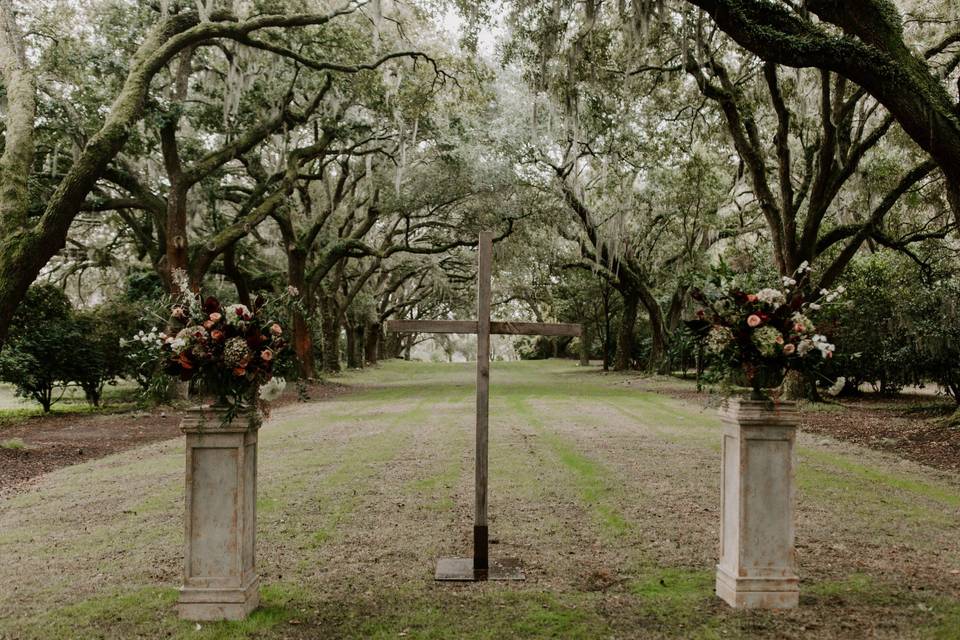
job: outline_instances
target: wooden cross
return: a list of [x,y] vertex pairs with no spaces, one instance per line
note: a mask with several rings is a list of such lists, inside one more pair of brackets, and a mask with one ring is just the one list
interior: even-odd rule
[[523,579],[521,564],[515,559],[488,560],[488,527],[487,523],[489,402],[490,334],[565,336],[581,336],[581,324],[494,322],[490,320],[491,285],[492,232],[480,232],[478,248],[478,315],[476,321],[428,320],[396,320],[387,322],[386,331],[398,332],[478,334],[477,361],[475,507],[474,544],[473,558],[443,558],[439,560],[435,576],[437,580],[473,581],[492,579]]

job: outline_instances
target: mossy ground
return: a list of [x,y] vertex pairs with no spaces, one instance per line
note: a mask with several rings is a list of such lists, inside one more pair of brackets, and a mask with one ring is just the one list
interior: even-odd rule
[[733,612],[713,596],[719,471],[719,421],[708,411],[629,386],[624,378],[553,361],[494,364],[491,398],[491,530],[493,555],[518,555],[526,562],[527,580],[521,583],[437,584],[431,578],[435,557],[468,553],[472,512],[473,366],[393,362],[339,379],[357,391],[333,400],[278,409],[261,433],[258,546],[263,605],[247,622],[197,625],[177,620],[173,607],[182,559],[182,443],[175,439],[55,471],[0,504],[0,638],[783,638],[960,638],[960,563],[958,478],[855,447],[801,437],[797,531],[803,606],[787,612]]

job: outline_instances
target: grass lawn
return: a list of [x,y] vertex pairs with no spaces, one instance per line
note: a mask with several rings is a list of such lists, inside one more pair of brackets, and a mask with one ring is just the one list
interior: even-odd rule
[[491,399],[491,554],[522,557],[528,576],[523,583],[439,584],[431,580],[436,557],[467,554],[472,540],[473,364],[392,363],[339,377],[357,391],[328,401],[278,408],[261,432],[257,553],[264,605],[246,622],[199,625],[178,621],[173,610],[182,561],[183,441],[161,442],[55,471],[0,502],[0,638],[791,638],[960,638],[960,476],[817,436],[801,435],[799,443],[797,541],[802,593],[800,609],[780,612],[734,612],[712,595],[719,503],[719,421],[713,412],[639,389],[634,379],[556,361],[493,364]]

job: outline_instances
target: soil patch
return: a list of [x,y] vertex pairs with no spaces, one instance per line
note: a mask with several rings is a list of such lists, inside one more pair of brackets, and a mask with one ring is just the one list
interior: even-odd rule
[[[903,458],[945,471],[960,472],[960,427],[950,425],[947,418],[955,407],[952,401],[935,395],[905,393],[891,397],[867,393],[859,397],[843,398],[817,404],[800,404],[800,426],[801,430],[891,453]],[[631,379],[629,384],[643,390],[666,395],[702,406],[719,403],[719,397],[714,394],[698,392],[689,384],[679,380],[660,377]]]
[[[170,407],[159,407],[149,411],[134,411],[113,413],[79,414],[64,413],[28,417],[17,423],[0,426],[0,441],[21,440],[25,448],[0,448],[0,495],[7,495],[22,488],[28,480],[62,467],[80,463],[155,442],[180,437],[179,426],[184,410]],[[306,400],[311,402],[324,400],[344,394],[350,388],[343,385],[326,383],[312,385],[306,389]],[[291,384],[285,393],[273,406],[282,406],[298,402],[299,391]]]

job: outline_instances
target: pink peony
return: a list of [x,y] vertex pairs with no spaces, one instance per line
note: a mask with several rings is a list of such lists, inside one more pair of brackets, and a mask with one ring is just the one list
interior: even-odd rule
[[282,329],[280,325],[276,323],[274,323],[270,328],[271,333],[276,336],[278,336],[282,334]]
[[790,343],[787,344],[783,346],[783,353],[788,356],[793,354],[795,352],[796,348],[794,344]]
[[760,317],[755,314],[751,314],[747,319],[747,324],[752,328],[758,327],[762,322]]
[[209,315],[209,320],[215,323],[222,319],[222,314],[218,312],[214,312]]

